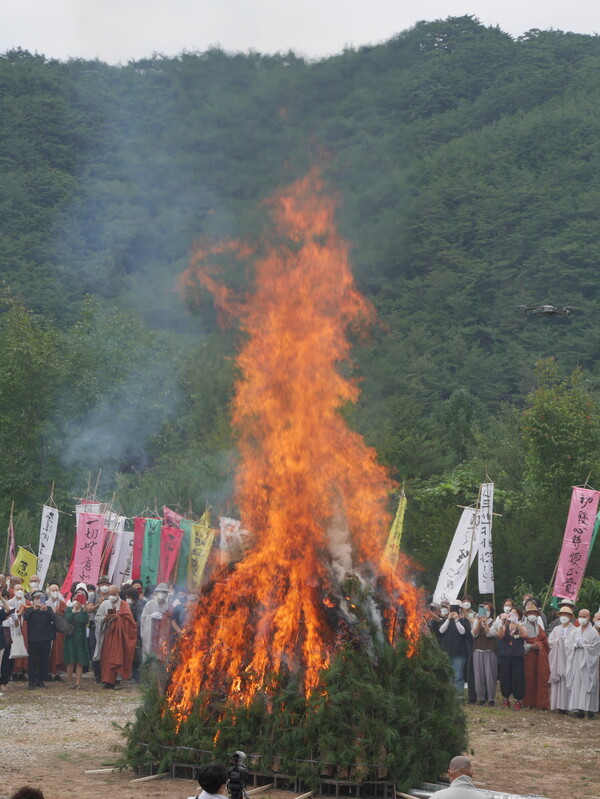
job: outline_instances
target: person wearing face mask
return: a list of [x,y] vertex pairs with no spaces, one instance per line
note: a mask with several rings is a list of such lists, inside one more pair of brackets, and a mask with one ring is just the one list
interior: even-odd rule
[[39,575],[35,574],[30,576],[29,583],[29,591],[25,595],[26,600],[31,601],[33,592],[41,588]]
[[464,673],[468,655],[467,640],[471,640],[471,627],[468,619],[462,617],[460,605],[450,605],[450,612],[439,628],[441,638],[440,647],[447,654],[454,673],[454,684],[459,699],[464,699]]
[[[22,584],[17,580],[13,585],[13,598],[9,600],[9,605],[15,609],[15,613],[11,617],[11,636],[13,644],[18,637],[21,637],[21,642],[27,650],[28,642],[28,626],[24,616],[24,611],[32,604],[30,600],[26,598],[26,593]],[[28,665],[28,657],[18,657],[11,659],[11,671],[12,679],[25,681],[27,679]]]
[[124,590],[122,590],[120,596],[129,606],[136,623],[137,633],[136,644],[132,668],[132,679],[137,685],[140,681],[140,669],[142,662],[141,621],[144,605],[136,587],[128,587]]
[[120,598],[117,585],[111,585],[108,590],[106,600],[101,603],[96,613],[96,630],[97,642],[93,660],[100,661],[101,669],[101,677],[105,688],[114,689],[121,689],[121,679],[130,680],[137,637],[137,627],[128,603]]
[[494,618],[494,608],[492,602],[484,602],[481,606],[481,613],[477,615],[472,627],[473,643],[473,664],[475,688],[477,701],[480,706],[487,704],[494,707],[497,681],[497,644],[496,637],[491,630]]
[[567,666],[567,652],[565,642],[574,628],[572,622],[574,615],[570,606],[566,605],[560,608],[558,612],[557,626],[553,626],[548,638],[548,642],[550,650],[549,655],[550,676],[549,680],[550,688],[550,710],[556,710],[563,715],[567,713],[569,705],[570,692],[567,686],[566,678]]
[[169,652],[173,633],[171,625],[172,610],[168,601],[168,587],[165,583],[161,583],[156,586],[153,597],[146,604],[143,610],[141,624],[142,653],[145,658],[152,654],[156,655],[159,659],[164,660]]
[[[0,662],[2,669],[4,665],[4,653],[8,647],[8,659],[10,663],[10,648],[12,640],[10,634],[10,618],[16,611],[10,606],[7,600],[0,594],[0,656]],[[5,681],[2,671],[0,671],[0,685],[6,684],[10,678],[9,673]]]
[[539,623],[539,611],[535,602],[529,601],[525,608],[524,626],[527,632],[524,648],[525,653],[524,658],[525,679],[526,691],[523,700],[524,706],[528,708],[548,709],[550,705],[549,686],[550,671],[549,660],[549,648],[546,633]]
[[580,609],[578,617],[580,628],[572,629],[565,642],[567,653],[567,667],[566,682],[570,691],[569,710],[575,712],[579,718],[584,718],[586,711],[589,718],[594,718],[599,708],[599,675],[600,637],[592,624],[590,611],[586,609]]
[[[74,625],[73,633],[66,637],[64,647],[64,660],[66,664],[67,681],[70,689],[81,689],[81,681],[84,669],[89,663],[89,656],[87,638],[87,627],[89,620],[89,613],[84,609],[88,599],[87,592],[78,586],[70,607],[67,607],[64,613],[66,620]],[[73,682],[74,673],[75,677]]]
[[46,687],[45,683],[48,678],[48,670],[52,643],[55,637],[55,618],[54,613],[46,603],[47,596],[43,591],[37,589],[30,592],[32,605],[25,610],[23,616],[28,625],[28,639],[29,667],[28,672],[29,682],[28,686],[29,690]]
[[[49,674],[50,680],[61,682],[60,672],[65,671],[64,652],[65,635],[57,630],[55,639],[52,645],[49,668]],[[67,605],[60,592],[57,584],[53,583],[48,586],[48,598],[46,603],[53,611],[56,617],[57,614],[64,615]]]
[[107,599],[110,582],[107,576],[101,576],[98,580],[96,590],[89,590],[88,595],[88,602],[84,607],[89,616],[88,631],[89,629],[88,644],[89,655],[91,662],[96,684],[101,684],[101,667],[100,662],[93,659],[97,644],[96,635],[96,614],[103,601]]
[[517,608],[509,607],[509,613],[501,614],[502,623],[497,632],[500,687],[503,698],[503,706],[508,709],[511,707],[510,695],[515,699],[514,710],[521,710],[525,691],[524,656],[524,640],[528,635],[521,621],[522,614]]

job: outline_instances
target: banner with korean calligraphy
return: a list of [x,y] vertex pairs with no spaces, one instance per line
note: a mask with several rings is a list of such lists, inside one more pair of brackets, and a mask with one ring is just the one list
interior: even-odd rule
[[[100,574],[100,569],[105,532],[103,514],[89,513],[79,513],[72,573],[72,582],[96,583]],[[70,590],[70,584],[65,589]]]
[[494,484],[490,482],[481,484],[479,509],[476,520],[476,540],[478,552],[478,586],[480,594],[494,594],[494,576],[492,542],[492,529]]
[[215,530],[210,527],[210,514],[208,510],[203,515],[199,522],[194,522],[191,526],[190,553],[188,564],[188,586],[192,589],[199,589],[201,585],[203,575],[216,534]]
[[37,573],[40,579],[40,587],[43,587],[53,552],[56,536],[59,517],[58,509],[44,505],[41,520],[38,554],[38,569]]
[[16,548],[14,530],[12,511],[11,513],[8,530],[8,539],[9,569],[14,562],[16,558]]
[[580,586],[584,576],[589,554],[600,497],[600,492],[589,489],[574,487],[573,490],[561,552],[559,558],[553,593],[556,597],[576,600]]
[[151,518],[146,519],[140,576],[146,586],[151,585],[156,585],[158,581],[158,575],[160,552],[161,537],[162,519]]
[[403,490],[399,502],[396,514],[390,529],[384,552],[384,554],[393,565],[397,563],[400,550],[401,538],[402,538],[404,517],[407,505],[407,500]]
[[132,557],[133,551],[134,531],[123,530],[118,535],[118,542],[115,546],[115,551],[111,560],[109,567],[108,575],[113,584],[120,586],[131,576]]
[[37,567],[37,557],[29,550],[19,546],[15,559],[10,569],[10,574],[19,578],[25,592],[29,592],[30,588],[29,581],[31,576],[36,573]]
[[187,573],[190,553],[192,529],[193,521],[188,519],[181,519],[180,524],[183,534],[180,546],[176,572],[174,578],[178,584],[183,585],[187,584]]
[[182,529],[163,525],[161,535],[158,582],[169,582],[176,565],[182,538],[184,534]]
[[433,597],[434,603],[439,603],[443,600],[454,602],[458,596],[477,551],[477,543],[475,535],[475,528],[477,512],[475,508],[464,508],[439,577]]

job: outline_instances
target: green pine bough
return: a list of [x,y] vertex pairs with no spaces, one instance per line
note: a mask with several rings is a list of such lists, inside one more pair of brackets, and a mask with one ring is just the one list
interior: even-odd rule
[[263,773],[284,774],[302,778],[309,789],[316,789],[320,778],[360,781],[394,780],[397,790],[405,790],[424,781],[432,781],[444,772],[450,759],[467,748],[466,718],[455,692],[447,659],[432,639],[424,637],[412,657],[407,657],[407,642],[401,641],[395,646],[378,643],[374,655],[349,644],[335,653],[329,669],[322,674],[322,687],[306,700],[292,675],[279,675],[279,688],[269,697],[259,696],[246,708],[215,696],[199,695],[188,719],[176,731],[176,723],[163,698],[166,675],[155,662],[146,669],[143,700],[133,721],[123,728],[125,742],[118,766],[145,769],[151,763],[162,772],[175,763],[197,764],[213,760],[228,763],[231,753],[239,749],[248,753],[248,768]]

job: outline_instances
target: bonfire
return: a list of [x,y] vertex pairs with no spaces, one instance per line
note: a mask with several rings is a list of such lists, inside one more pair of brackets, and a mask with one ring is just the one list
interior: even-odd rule
[[[234,497],[244,526],[252,533],[252,546],[239,561],[212,567],[190,626],[173,661],[164,698],[153,695],[153,717],[164,734],[160,759],[164,763],[170,747],[194,745],[200,750],[214,750],[210,757],[238,749],[255,752],[263,770],[283,768],[316,780],[324,774],[360,780],[368,778],[411,779],[436,776],[443,758],[456,753],[464,743],[464,727],[442,657],[423,637],[424,608],[407,559],[384,552],[391,520],[390,499],[397,487],[371,447],[344,421],[343,408],[358,399],[358,382],[349,376],[350,334],[363,332],[374,319],[373,307],[358,292],[349,265],[348,246],[335,227],[336,202],[326,193],[320,174],[315,170],[269,201],[274,227],[255,248],[244,242],[199,245],[181,282],[186,290],[209,289],[224,325],[236,320],[243,336],[232,413],[239,454]],[[251,266],[250,290],[237,297],[219,280],[218,263],[225,257]],[[138,741],[153,746],[144,734],[148,706],[130,735],[129,761]],[[415,756],[421,738],[426,749]]]

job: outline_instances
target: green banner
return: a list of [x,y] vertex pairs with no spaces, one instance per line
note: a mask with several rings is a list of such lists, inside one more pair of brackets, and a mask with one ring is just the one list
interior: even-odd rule
[[162,520],[152,518],[146,520],[144,535],[144,540],[141,567],[141,578],[145,586],[157,584],[160,555]]
[[186,586],[187,582],[187,573],[191,542],[192,520],[185,519],[181,519],[179,525],[184,534],[181,543],[177,565],[176,580],[177,585],[182,586]]

